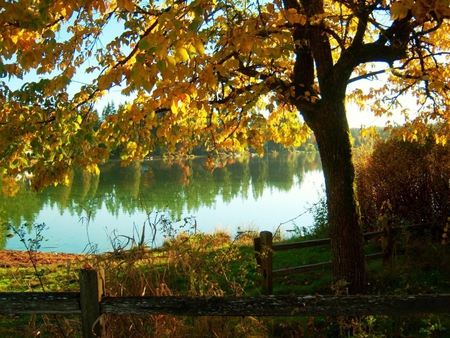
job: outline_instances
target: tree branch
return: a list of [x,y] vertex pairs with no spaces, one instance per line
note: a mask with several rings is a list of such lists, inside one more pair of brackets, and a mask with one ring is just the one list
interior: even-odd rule
[[[407,53],[406,49],[402,46],[386,46],[376,42],[363,45],[354,52],[356,52],[353,56],[353,66],[355,67],[361,64],[371,62],[385,62],[391,65],[395,61],[399,60],[406,57]],[[353,50],[349,50],[349,54],[353,52]]]
[[123,59],[116,63],[116,65],[114,65],[113,69],[125,64],[136,54],[139,49],[139,42],[145,37],[152,32],[152,31],[158,24],[158,20],[156,19],[151,26],[148,27],[142,35],[140,35],[139,40],[136,44],[132,51]]
[[369,73],[355,77],[351,78],[348,82],[348,84],[353,83],[351,82],[356,82],[363,79],[367,79],[369,78],[377,75],[386,73],[386,70],[381,70],[377,71]]

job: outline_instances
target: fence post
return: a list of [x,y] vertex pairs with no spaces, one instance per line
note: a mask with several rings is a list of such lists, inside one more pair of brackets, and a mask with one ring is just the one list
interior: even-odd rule
[[273,264],[273,257],[272,242],[273,240],[272,233],[268,231],[264,231],[260,233],[261,257],[261,269],[263,280],[263,286],[266,291],[271,295],[273,291],[273,277],[272,273],[273,269],[272,262]]
[[394,250],[395,244],[393,232],[387,215],[383,215],[382,218],[382,227],[385,232],[382,242],[382,247],[384,255],[383,256],[383,264],[386,265],[390,266],[392,264],[392,260],[394,255]]
[[104,292],[104,274],[103,270],[85,269],[81,269],[79,274],[80,284],[80,300],[82,324],[83,338],[87,338],[102,337],[102,327],[100,319],[101,314],[100,311],[100,302]]
[[257,266],[260,270],[261,268],[261,238],[259,237],[257,237],[253,239],[254,245],[255,258],[257,263]]

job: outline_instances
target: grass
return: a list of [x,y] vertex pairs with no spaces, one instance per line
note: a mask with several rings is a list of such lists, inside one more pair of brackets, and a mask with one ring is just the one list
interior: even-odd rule
[[40,276],[36,276],[36,274],[32,267],[0,268],[0,292],[16,292],[41,291],[40,279],[42,280],[45,286],[45,291],[73,291],[78,289],[78,269],[82,266],[80,261],[75,267],[69,268],[65,265],[57,264],[45,266],[39,272]]
[[[37,274],[35,269],[23,267],[13,268],[0,268],[0,292],[13,291],[18,292],[38,290],[42,281],[47,291],[78,291],[78,270],[85,263],[105,269],[107,292],[109,296],[177,295],[207,296],[256,295],[262,294],[260,273],[257,268],[252,245],[253,234],[242,232],[240,237],[234,239],[224,232],[212,234],[192,234],[180,233],[168,239],[162,247],[151,250],[139,245],[127,250],[121,248],[107,254],[90,256],[71,265],[63,264],[38,267]],[[107,333],[111,337],[337,337],[450,337],[450,315],[424,315],[391,317],[381,316],[370,316],[359,318],[287,317],[260,318],[157,316],[105,316]],[[368,262],[369,294],[426,294],[450,293],[450,246],[422,240],[409,242],[404,249],[405,254],[396,257],[391,267],[385,267],[380,260]],[[27,316],[0,317],[0,337],[80,337],[81,323],[79,317]],[[276,278],[274,282],[274,294],[333,294],[331,269],[323,269],[306,273]],[[330,260],[330,248],[325,246],[274,253],[275,268],[316,263]],[[376,252],[380,250],[378,242],[374,240],[368,245],[367,252]],[[289,239],[294,242],[300,238]],[[306,236],[302,240],[311,238]]]

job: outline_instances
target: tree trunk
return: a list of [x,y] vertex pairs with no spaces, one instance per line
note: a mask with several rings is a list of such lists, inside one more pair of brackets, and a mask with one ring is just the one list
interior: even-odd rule
[[365,293],[366,281],[363,232],[360,223],[360,217],[355,187],[355,174],[352,159],[352,149],[348,124],[346,116],[344,99],[335,99],[333,100],[323,100],[319,109],[314,112],[302,112],[305,121],[314,132],[320,152],[325,179],[332,254],[333,262],[333,273],[334,285],[338,293],[360,294]]

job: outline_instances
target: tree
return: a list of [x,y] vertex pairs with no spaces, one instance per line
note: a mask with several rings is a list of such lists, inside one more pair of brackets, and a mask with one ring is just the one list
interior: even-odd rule
[[112,101],[108,103],[107,103],[103,109],[102,112],[101,116],[101,120],[104,121],[106,120],[108,116],[112,115],[117,114],[117,110],[113,101]]
[[[1,41],[0,74],[12,80],[21,79],[32,72],[42,79],[36,81],[24,81],[20,89],[2,81],[0,99],[1,108],[0,131],[3,173],[13,174],[30,166],[36,176],[35,186],[67,181],[68,168],[76,163],[92,171],[97,170],[97,163],[108,156],[109,150],[123,145],[122,159],[126,163],[144,156],[159,145],[183,151],[202,144],[210,151],[253,148],[263,152],[263,142],[268,139],[290,146],[300,144],[312,130],[315,135],[323,163],[334,265],[334,280],[347,283],[349,293],[364,292],[365,280],[363,240],[354,181],[354,170],[345,103],[351,99],[362,106],[370,99],[377,114],[387,113],[400,104],[401,94],[412,94],[422,107],[416,118],[408,121],[402,135],[415,138],[430,120],[448,120],[447,56],[449,26],[445,20],[450,14],[447,2],[443,0],[391,1],[379,0],[276,0],[268,3],[240,0],[208,0],[152,2],[134,0],[41,2],[19,0],[13,2],[3,1],[0,13]],[[118,89],[130,97],[130,103],[103,122],[99,130],[95,130],[94,102],[103,96],[105,91]],[[369,91],[348,84],[382,76],[386,83]],[[28,149],[33,149],[33,159],[27,159],[23,154]],[[78,75],[88,84],[79,86]],[[446,133],[449,124],[443,123],[441,131]]]

